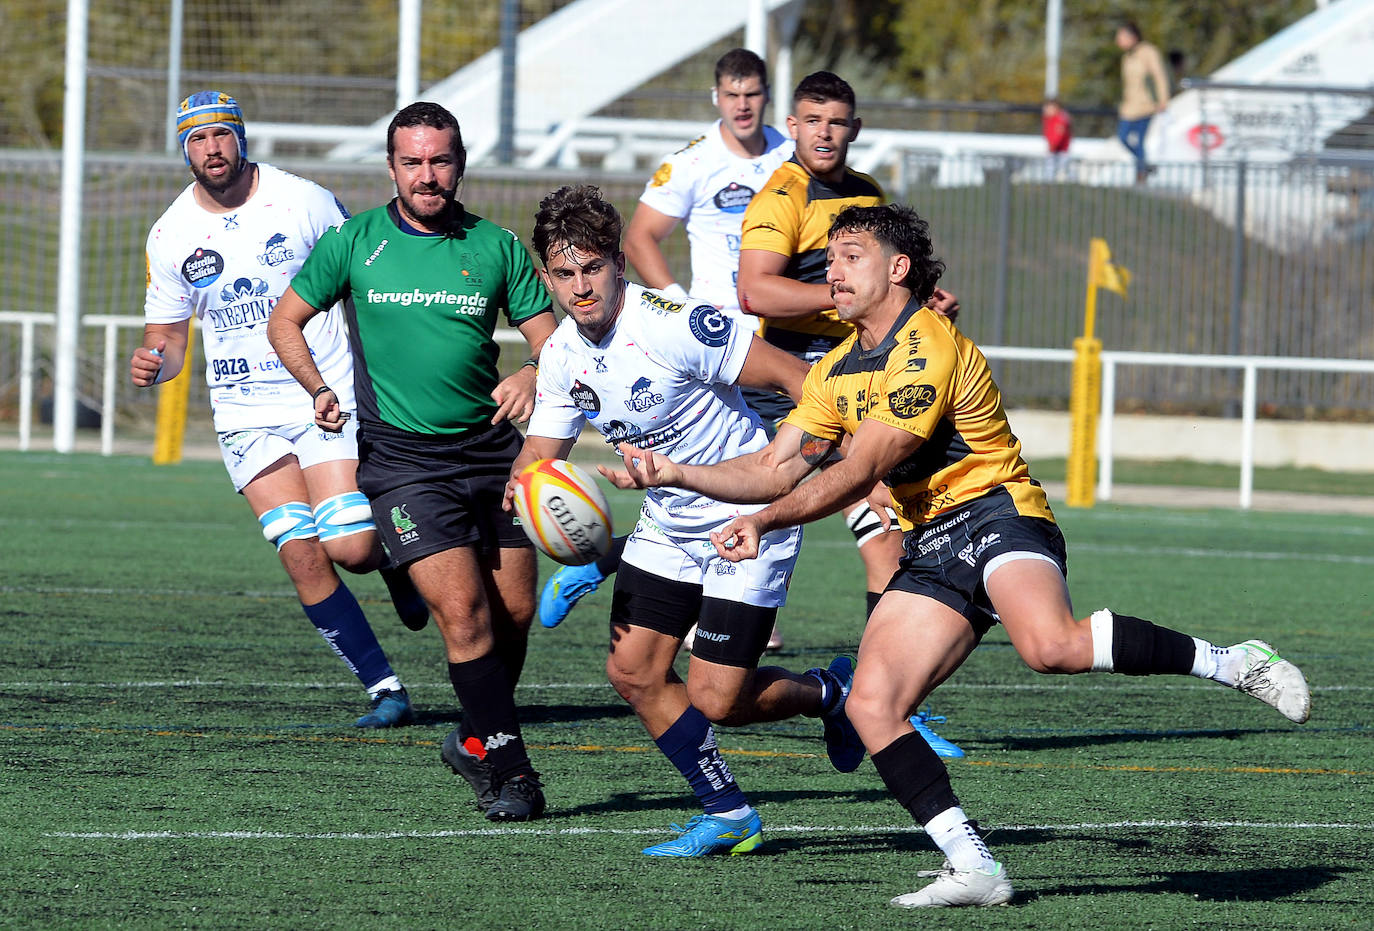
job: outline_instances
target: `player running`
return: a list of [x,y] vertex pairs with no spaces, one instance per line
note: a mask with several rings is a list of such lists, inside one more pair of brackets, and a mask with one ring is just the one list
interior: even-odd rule
[[[745,509],[675,489],[649,492],[628,541],[614,586],[608,676],[618,693],[628,701],[657,745],[689,783],[704,812],[677,829],[681,836],[644,849],[648,856],[690,857],[751,851],[762,842],[761,822],[719,752],[712,722],[732,726],[804,715],[823,718],[829,759],[843,773],[858,768],[864,752],[843,711],[853,660],[848,655],[803,674],[758,664],[787,588],[801,541],[799,528],[778,527],[762,537],[759,559],[738,567],[718,557],[708,533]],[[806,365],[769,346],[711,304],[675,301],[625,280],[620,216],[593,186],[562,187],[541,201],[532,241],[544,264],[539,276],[567,315],[541,353],[535,408],[507,490],[508,508],[521,470],[539,458],[565,458],[588,421],[612,444],[629,441],[692,461],[709,462],[762,449],[768,441],[762,425],[741,399],[739,384],[799,392]],[[685,684],[672,665],[684,635],[695,621],[699,626]]]
[[[184,157],[195,179],[159,218],[148,235],[144,341],[130,359],[131,381],[141,388],[170,380],[180,372],[187,356],[191,317],[201,319],[211,404],[222,457],[235,489],[253,510],[268,541],[274,545],[310,621],[368,691],[372,708],[355,725],[374,728],[407,724],[413,716],[410,700],[352,593],[335,572],[335,564],[358,574],[381,568],[405,625],[417,630],[428,622],[428,610],[403,573],[388,570],[368,502],[356,485],[357,423],[349,422],[337,433],[317,428],[311,398],[281,365],[266,336],[267,316],[321,236],[349,216],[331,192],[268,164],[249,162],[243,114],[233,97],[207,90],[182,100],[176,116]],[[341,310],[331,306],[304,335],[345,411],[354,409],[353,372]]]
[[[1021,658],[1037,672],[1067,674],[1105,670],[1130,675],[1184,674],[1219,682],[1265,701],[1294,723],[1307,721],[1310,693],[1302,672],[1259,639],[1225,648],[1106,608],[1077,620],[1068,598],[1065,545],[1041,486],[1031,478],[984,355],[948,320],[923,306],[917,295],[929,294],[945,267],[933,255],[926,222],[905,206],[844,209],[830,225],[826,272],[839,316],[855,324],[856,332],[812,368],[799,403],[767,449],[714,465],[671,462],[657,451],[622,444],[626,472],[601,471],[621,487],[672,487],[727,500],[773,502],[765,508],[735,518],[711,536],[720,557],[744,566],[760,552],[759,542],[775,529],[824,517],[883,478],[906,531],[901,569],[886,588],[865,629],[847,710],[887,787],[947,856],[933,883],[890,901],[900,907],[1004,905],[1014,896],[1010,878],[964,814],[941,759],[906,725],[909,712],[958,668],[993,624],[1001,623]],[[853,437],[844,459],[803,484],[799,484],[846,434]]]

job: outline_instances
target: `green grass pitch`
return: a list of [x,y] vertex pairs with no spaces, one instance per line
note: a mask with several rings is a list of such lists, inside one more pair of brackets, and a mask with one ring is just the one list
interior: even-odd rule
[[[1106,604],[1226,644],[1262,635],[1305,669],[1314,688],[1313,720],[1299,728],[1250,698],[1189,678],[1043,677],[1026,670],[997,629],[933,699],[943,733],[969,751],[949,769],[967,812],[996,829],[989,840],[1018,887],[1013,908],[916,914],[887,907],[941,857],[884,790],[870,762],[846,777],[830,769],[812,719],[721,730],[721,747],[764,820],[766,844],[754,855],[695,861],[652,861],[638,853],[696,811],[686,788],[603,678],[608,590],[588,598],[559,630],[535,629],[518,699],[532,755],[548,786],[549,817],[527,826],[492,827],[473,809],[471,792],[438,761],[439,744],[457,718],[436,631],[406,632],[375,577],[348,578],[418,707],[419,723],[390,733],[352,729],[365,696],[305,619],[272,552],[216,462],[156,468],[139,459],[0,453],[0,466],[0,925],[19,927],[600,928],[1297,928],[1367,927],[1374,896],[1368,837],[1374,824],[1371,712],[1374,708],[1374,523],[1360,517],[1122,508],[1058,509],[1069,543],[1072,592],[1080,615]],[[863,611],[859,561],[836,520],[811,527],[781,626],[788,641],[778,663],[804,670],[856,645]],[[613,506],[626,525],[638,500],[618,493]]]

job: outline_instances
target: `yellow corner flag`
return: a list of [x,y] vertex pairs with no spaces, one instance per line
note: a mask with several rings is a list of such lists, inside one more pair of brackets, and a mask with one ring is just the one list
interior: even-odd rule
[[1091,275],[1090,282],[1092,286],[1103,288],[1126,297],[1131,279],[1131,273],[1123,267],[1112,263],[1110,251],[1104,239],[1092,238],[1091,243],[1090,268]]

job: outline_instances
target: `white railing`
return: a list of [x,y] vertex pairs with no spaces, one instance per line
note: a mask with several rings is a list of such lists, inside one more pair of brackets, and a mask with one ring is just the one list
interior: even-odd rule
[[[114,426],[118,379],[122,370],[121,360],[117,358],[119,329],[143,329],[144,322],[141,317],[125,315],[88,315],[81,318],[82,327],[100,327],[104,329],[101,410],[101,454],[107,456],[112,455],[114,447]],[[20,348],[18,446],[21,451],[30,450],[32,441],[32,417],[34,390],[37,374],[35,364],[36,326],[56,326],[56,315],[51,313],[0,311],[0,324],[15,323],[20,324],[21,336]],[[497,342],[508,343],[525,342],[518,330],[503,327],[496,330]]]
[[[1242,370],[1240,482],[1238,504],[1243,510],[1252,507],[1257,401],[1257,373],[1261,370],[1295,370],[1316,372],[1374,374],[1374,361],[1356,360],[1186,354],[1103,350],[1102,354],[1101,415],[1098,431],[1099,474],[1097,488],[1098,500],[1111,500],[1113,489],[1113,433],[1117,367],[1123,365],[1232,369]],[[121,328],[142,329],[142,317],[92,314],[81,319],[83,326],[104,328],[101,415],[101,454],[113,454],[116,389],[122,366],[116,354],[118,332]],[[31,445],[35,368],[36,326],[55,326],[56,316],[50,313],[0,311],[0,324],[17,323],[21,329],[19,384],[19,450],[29,450]],[[1075,353],[1066,349],[982,346],[985,357],[995,360],[1040,361],[1073,364]],[[522,344],[525,338],[515,329],[498,326],[495,336],[499,343]]]

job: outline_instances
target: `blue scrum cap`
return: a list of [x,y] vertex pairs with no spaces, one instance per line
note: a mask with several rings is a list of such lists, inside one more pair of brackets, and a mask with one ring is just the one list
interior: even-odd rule
[[233,97],[219,91],[201,91],[188,96],[179,105],[177,113],[177,128],[178,138],[188,165],[190,161],[186,148],[187,140],[192,133],[207,126],[218,125],[228,128],[235,134],[241,159],[247,159],[247,145],[244,118],[238,103]]

